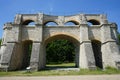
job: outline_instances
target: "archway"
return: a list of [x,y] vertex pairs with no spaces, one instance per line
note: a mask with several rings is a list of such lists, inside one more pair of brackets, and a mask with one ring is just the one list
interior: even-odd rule
[[94,54],[96,67],[103,69],[101,68],[103,68],[102,57],[101,46],[101,42],[96,40],[92,40],[92,46]]
[[[53,65],[52,63],[52,69],[53,68],[72,68],[79,67],[79,48],[80,50],[79,45],[79,41],[78,41],[74,38],[67,35],[59,34],[61,35],[56,35],[49,38],[45,41],[45,47],[46,59],[46,67],[51,67],[51,66],[47,65],[47,63],[49,63],[48,59],[49,61],[48,57],[50,57],[51,61],[55,61],[53,63],[58,63],[56,64],[60,63],[63,63],[63,65],[60,65],[56,66],[58,65]],[[55,53],[54,52],[54,51],[58,52],[57,51],[59,52],[60,50],[60,54],[57,54],[58,56],[55,55],[53,56],[56,58],[52,58],[52,56],[48,56],[47,49],[48,46],[51,45],[51,43],[53,47],[54,45],[54,50],[52,51],[50,51],[54,53],[53,54]],[[70,50],[72,51],[64,51],[67,50],[63,48],[67,48],[69,48],[66,46],[70,46],[71,44],[73,49]],[[69,59],[70,57],[71,59],[72,60]],[[58,48],[61,47],[62,47],[62,48]],[[57,61],[60,60],[62,61]],[[50,53],[51,55],[52,53]],[[68,66],[67,64],[68,62]],[[69,64],[70,62],[70,66]],[[60,59],[61,58],[63,59]]]
[[26,40],[28,41],[24,41],[22,44],[22,57],[21,61],[22,61],[21,69],[26,69],[26,66],[27,68],[30,64],[30,61],[32,48],[32,43],[34,43],[30,40]]
[[49,21],[45,23],[44,22],[44,26],[57,26],[57,23],[53,21]]
[[79,23],[75,21],[69,21],[64,24],[67,26],[72,26],[79,25]]
[[100,25],[100,22],[96,20],[92,19],[90,20],[87,21],[87,22],[89,26],[96,25]]
[[35,22],[32,20],[27,20],[23,22],[22,25],[33,26],[35,26]]

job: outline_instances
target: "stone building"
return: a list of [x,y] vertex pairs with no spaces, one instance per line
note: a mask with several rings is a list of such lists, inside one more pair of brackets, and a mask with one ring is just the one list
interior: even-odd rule
[[[99,67],[103,69],[108,66],[114,67],[116,68],[120,68],[120,55],[118,43],[119,42],[117,36],[117,25],[114,23],[109,22],[104,14],[80,14],[69,16],[58,16],[48,15],[41,13],[37,13],[39,14],[17,14],[15,17],[14,22],[7,23],[3,26],[4,31],[2,39],[2,45],[0,49],[0,69],[3,70],[17,70],[28,67],[29,66],[34,70],[39,70],[45,68],[46,64],[46,45],[50,42],[57,39],[63,39],[63,38],[72,42],[75,46],[75,61],[76,67],[81,68],[92,69],[96,69],[94,68]],[[58,25],[51,25],[47,26],[46,24],[50,23],[48,22],[52,22],[56,24]],[[31,54],[29,54],[30,45],[32,45],[32,49]],[[75,25],[64,25],[69,22],[71,22]],[[36,23],[34,24],[36,25],[28,25],[32,22]]]

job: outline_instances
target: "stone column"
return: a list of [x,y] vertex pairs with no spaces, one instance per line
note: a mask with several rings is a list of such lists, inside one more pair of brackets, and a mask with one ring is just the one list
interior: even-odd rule
[[4,70],[9,70],[11,63],[10,64],[11,60],[11,59],[14,49],[16,43],[14,42],[10,42],[5,45],[5,49],[3,53],[2,52],[1,60],[0,65],[1,63],[1,68]]
[[74,46],[76,46],[75,51],[75,67],[79,68],[78,67],[80,68],[80,61],[79,63],[80,59],[80,43],[78,43]]
[[[10,69],[8,70],[14,70],[18,68],[18,61],[17,61],[15,56],[16,56],[21,52],[17,51],[17,47],[16,46],[20,45],[15,43],[19,43],[20,39],[20,31],[21,31],[19,26],[21,25],[18,24],[8,23],[4,25],[4,28],[5,32],[3,37],[2,46],[3,44],[1,51],[0,50],[1,58],[1,68],[2,66],[6,66]],[[15,62],[16,60],[16,64]],[[3,50],[5,51],[2,51]],[[13,65],[15,66],[12,66]]]
[[37,17],[37,21],[35,29],[35,33],[36,35],[34,37],[33,46],[32,47],[32,51],[30,63],[30,68],[31,66],[32,70],[38,70],[43,68],[44,64],[43,56],[43,52],[42,47],[43,47],[42,43],[43,39],[43,15],[44,17],[43,13],[38,13]]
[[86,16],[82,15],[82,19],[80,20],[82,20],[80,26],[80,59],[79,63],[80,61],[80,66],[79,64],[80,68],[93,69],[95,69],[95,60],[92,48],[91,41],[90,42],[89,37],[88,33],[89,35],[88,31],[88,27],[86,19],[85,21],[85,17]]
[[88,38],[88,25],[84,24],[81,24],[80,29],[80,68],[93,69],[95,69],[95,60],[92,48],[91,42]]
[[64,16],[58,16],[58,25],[60,26],[64,26]]
[[32,70],[38,70],[39,66],[39,57],[40,59],[39,55],[40,57],[40,52],[41,42],[35,42],[34,40],[32,47],[31,57],[30,62],[30,66]]
[[[101,30],[101,38],[102,44],[101,48],[102,54],[103,64],[103,68],[110,66],[112,67],[119,68],[120,68],[120,56],[119,47],[117,43],[117,39],[115,39],[115,37],[116,33],[115,32],[113,36],[112,31],[114,31],[112,27],[113,27],[113,25],[108,23],[107,19],[105,15],[100,15],[101,19],[101,25],[102,23]],[[114,27],[117,27],[115,24]]]
[[103,62],[103,68],[110,66],[113,67],[117,68],[116,64],[117,66],[117,62],[120,62],[120,57],[119,48],[116,42],[118,42],[116,40],[112,39],[111,30],[110,26],[112,25],[110,24],[103,24],[101,28],[101,33],[102,47],[101,47]]

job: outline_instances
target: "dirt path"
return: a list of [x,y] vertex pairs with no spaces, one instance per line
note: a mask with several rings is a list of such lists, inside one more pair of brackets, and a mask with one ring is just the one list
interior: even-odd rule
[[0,77],[0,80],[120,80],[120,74],[118,75],[87,75],[73,76],[40,76],[42,77],[37,76],[35,77],[36,76],[30,77]]

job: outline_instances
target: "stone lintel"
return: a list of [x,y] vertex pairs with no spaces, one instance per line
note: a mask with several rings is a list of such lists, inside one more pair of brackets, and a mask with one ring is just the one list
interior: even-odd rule
[[21,42],[14,41],[10,41],[6,43],[16,43],[17,44]]
[[43,26],[43,24],[36,24],[35,23],[36,27]]
[[12,26],[17,27],[21,26],[21,24],[17,24],[13,23]]
[[111,26],[112,24],[113,23],[110,23],[106,24],[101,24],[101,26]]
[[81,44],[80,45],[84,43],[91,43],[91,41],[83,41],[79,43]]
[[109,42],[117,42],[115,40],[111,39],[112,40],[108,40],[102,43],[102,45],[105,44]]
[[8,41],[10,42],[6,42],[9,43],[18,43],[15,41]]
[[103,24],[99,25],[102,27],[103,26],[109,26],[111,28],[116,28],[117,30],[117,25],[114,23],[109,23],[107,24]]
[[87,28],[88,24],[80,24],[80,26],[86,26]]

